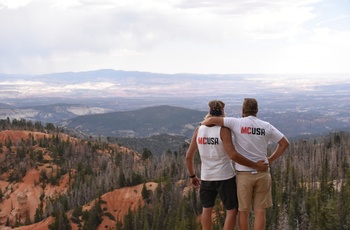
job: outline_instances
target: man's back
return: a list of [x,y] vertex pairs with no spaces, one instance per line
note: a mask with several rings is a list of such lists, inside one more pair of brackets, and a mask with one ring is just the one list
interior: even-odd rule
[[209,181],[218,180],[225,180],[233,177],[234,173],[230,158],[228,156],[224,148],[224,146],[220,136],[221,127],[217,126],[209,127],[203,125],[199,127],[197,135],[197,143],[202,163],[202,167],[201,172],[202,180],[211,180]]
[[[264,160],[267,162],[267,147],[269,142],[273,142],[277,143],[283,137],[282,133],[269,123],[261,120],[254,116],[249,116],[241,118],[224,118],[224,126],[230,128],[234,135],[234,143],[237,151],[249,159],[253,161]],[[236,163],[236,169],[239,171],[252,171],[253,169]]]
[[[288,140],[273,126],[267,122],[261,120],[256,117],[258,110],[258,104],[255,98],[245,98],[242,107],[242,118],[212,117],[205,120],[201,124],[210,125],[218,125],[230,128],[234,135],[235,139],[234,143],[237,150],[241,155],[253,161],[264,160],[270,164],[280,157],[285,151],[289,144]],[[271,176],[269,172],[259,171],[253,169],[236,163],[236,170],[238,171],[236,176],[237,182],[237,191],[239,202],[239,229],[245,230],[250,228],[248,218],[252,206],[254,210],[254,229],[265,229],[266,221],[266,208],[272,207]],[[278,142],[276,149],[267,158],[267,146],[271,142]]]

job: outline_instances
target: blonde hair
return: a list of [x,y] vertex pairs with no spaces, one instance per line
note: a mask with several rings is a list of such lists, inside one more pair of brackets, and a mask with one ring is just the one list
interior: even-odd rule
[[209,112],[208,113],[205,117],[206,118],[213,116],[225,116],[224,110],[225,104],[225,103],[220,100],[211,100],[208,104],[209,108]]

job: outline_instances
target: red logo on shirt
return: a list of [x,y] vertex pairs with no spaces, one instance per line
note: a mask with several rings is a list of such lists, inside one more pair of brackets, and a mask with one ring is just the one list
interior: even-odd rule
[[241,134],[247,134],[260,135],[264,135],[265,137],[265,129],[261,128],[247,127],[241,127]]
[[198,139],[198,144],[206,144],[215,145],[219,144],[219,138],[209,137],[200,137],[196,138]]

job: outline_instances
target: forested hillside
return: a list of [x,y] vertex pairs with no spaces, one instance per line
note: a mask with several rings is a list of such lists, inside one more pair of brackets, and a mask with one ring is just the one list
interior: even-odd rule
[[[39,122],[20,120],[0,120],[0,227],[26,229],[41,224],[53,229],[200,229],[200,219],[201,209],[197,191],[188,186],[188,177],[183,158],[189,144],[185,143],[175,148],[171,147],[166,153],[159,154],[144,148],[141,153],[107,141],[91,139],[78,139],[68,135],[62,130],[49,123],[44,126]],[[350,224],[350,133],[334,132],[326,136],[292,141],[286,153],[272,165],[274,207],[268,211],[267,229],[347,229]],[[214,222],[214,229],[221,229],[223,218],[223,210],[220,205],[215,209]],[[140,198],[129,202],[128,208],[120,210],[131,196]],[[196,157],[196,174],[200,173],[200,161]],[[36,179],[27,179],[32,175],[37,175]]]

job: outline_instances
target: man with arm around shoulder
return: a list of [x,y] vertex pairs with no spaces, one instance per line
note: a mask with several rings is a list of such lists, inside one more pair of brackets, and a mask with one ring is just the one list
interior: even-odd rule
[[[196,188],[200,187],[200,200],[203,207],[201,221],[203,230],[210,230],[212,225],[212,212],[215,202],[216,196],[219,194],[226,211],[226,217],[223,230],[233,230],[236,222],[238,202],[236,192],[236,182],[235,173],[232,165],[231,160],[255,169],[256,170],[268,170],[268,164],[262,160],[256,163],[247,159],[238,153],[234,147],[232,141],[232,136],[231,132],[228,128],[219,126],[209,126],[201,125],[195,130],[188,150],[186,154],[186,164],[191,180],[191,184]],[[207,117],[221,117],[225,116],[224,109],[225,104],[221,101],[217,100],[209,101],[209,112]],[[198,148],[201,161],[201,180],[195,175],[193,158]]]
[[[258,104],[255,98],[245,98],[242,107],[242,118],[224,117],[211,117],[204,120],[201,124],[208,125],[215,125],[224,126],[230,128],[234,135],[234,144],[237,151],[248,159],[255,162],[261,159],[270,164],[282,155],[290,144],[285,136],[271,124],[256,117],[258,110]],[[239,205],[239,230],[248,230],[250,208],[253,206],[255,219],[254,222],[254,230],[264,230],[266,223],[266,208],[272,207],[271,180],[270,172],[259,172],[252,168],[236,163],[235,167],[237,174],[237,193]],[[278,144],[274,152],[269,156],[267,156],[267,147],[270,142],[274,142]]]

